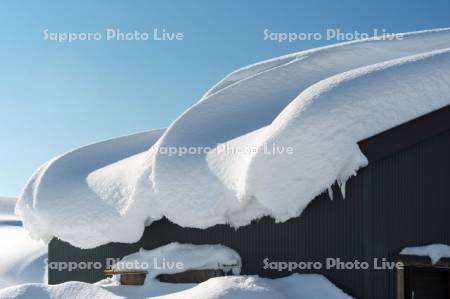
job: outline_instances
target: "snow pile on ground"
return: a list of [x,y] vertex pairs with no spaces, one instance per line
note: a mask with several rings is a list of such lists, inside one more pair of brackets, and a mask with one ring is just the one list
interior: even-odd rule
[[30,238],[26,230],[19,226],[0,226],[0,283],[4,286],[24,283],[29,282],[41,282],[45,281],[45,260],[47,257],[47,246],[41,241],[35,241]]
[[[154,278],[161,273],[176,273],[194,269],[217,269],[232,270],[234,275],[239,273],[241,260],[239,255],[233,250],[221,245],[197,245],[172,243],[156,249],[147,251],[143,250],[125,257],[113,269],[120,270],[150,270],[143,286],[130,286],[120,285],[118,277],[105,279],[95,284],[91,284],[80,282],[68,282],[57,285],[48,285],[41,283],[33,283],[11,286],[0,289],[0,298],[21,299],[49,298],[53,299],[80,298],[153,298],[178,299],[234,299],[251,298],[264,299],[303,298],[308,299],[339,298],[351,298],[321,275],[309,274],[294,274],[288,277],[277,279],[267,279],[256,276],[228,276],[213,278],[199,284],[173,284],[160,282]],[[171,268],[175,262],[183,264],[181,268]],[[161,269],[153,268],[156,262]],[[146,263],[150,268],[143,267]],[[132,269],[127,265],[133,265]],[[14,242],[16,247],[18,242]],[[17,250],[22,250],[19,246]]]
[[244,298],[267,299],[299,298],[303,299],[344,298],[351,298],[332,284],[324,277],[320,275],[308,274],[294,274],[288,277],[273,280],[261,278],[254,276],[234,276],[214,278],[209,280],[190,289],[178,293],[157,297],[163,299],[176,299],[180,298],[187,299],[194,299],[198,298],[207,299],[240,299]]
[[240,299],[244,298],[267,299],[289,299],[293,298],[310,299],[321,299],[325,298],[336,299],[351,298],[321,275],[307,274],[294,274],[288,277],[273,280],[261,278],[254,276],[229,276],[213,278],[197,285],[185,284],[169,284],[152,281],[141,287],[131,286],[109,285],[105,283],[94,285],[78,282],[69,282],[53,286],[41,284],[28,284],[0,290],[0,297],[6,299],[33,299],[37,298],[44,299],[49,298],[53,299],[66,298],[143,298],[176,299]]
[[219,244],[213,245],[204,245],[182,244],[175,242],[150,250],[141,249],[139,252],[125,256],[119,262],[114,265],[113,269],[123,271],[128,270],[148,270],[147,279],[155,277],[162,273],[167,274],[179,273],[189,270],[222,269],[227,273],[231,271],[235,275],[240,274],[241,264],[241,259],[239,254],[232,249]]
[[0,225],[5,223],[8,222],[13,223],[20,222],[20,217],[16,215],[15,214],[14,212],[17,199],[16,198],[6,197],[0,197]]
[[432,244],[430,245],[414,247],[407,247],[403,249],[400,253],[401,254],[406,255],[427,256],[431,258],[432,264],[436,264],[442,258],[450,258],[450,246],[443,244]]
[[33,175],[18,203],[17,210],[24,220],[24,224],[34,237],[48,241],[54,236],[80,247],[89,248],[109,242],[135,242],[140,238],[145,226],[164,216],[178,225],[201,228],[227,223],[237,227],[268,214],[280,222],[300,215],[309,202],[337,181],[345,194],[345,181],[368,162],[356,142],[450,104],[450,28],[404,34],[400,40],[371,39],[340,44],[296,53],[247,67],[232,73],[207,92],[200,101],[177,118],[167,129],[112,140],[84,147],[50,161]]
[[86,283],[80,282],[68,282],[58,285],[51,286],[49,285],[36,283],[26,284],[11,287],[0,290],[0,298],[5,299],[47,299],[86,298],[106,299],[123,298],[115,295],[100,287]]
[[45,281],[45,260],[47,257],[47,246],[41,241],[36,241],[30,238],[26,230],[21,227],[21,222],[14,214],[14,207],[16,199],[10,198],[0,198],[0,289],[8,286],[30,282],[41,282]]

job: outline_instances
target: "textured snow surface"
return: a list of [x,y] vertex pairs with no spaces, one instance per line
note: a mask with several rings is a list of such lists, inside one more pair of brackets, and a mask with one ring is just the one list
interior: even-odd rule
[[426,256],[430,257],[432,264],[433,264],[437,263],[440,259],[444,257],[446,258],[450,258],[450,247],[449,245],[439,244],[432,244],[430,245],[414,247],[407,247],[403,249],[400,253],[401,254],[407,255]]
[[7,286],[12,285],[30,282],[45,282],[45,260],[47,257],[47,246],[41,241],[37,241],[30,238],[26,230],[19,226],[7,226],[1,225],[0,230],[0,288]]
[[[24,227],[30,231],[33,237],[42,239],[47,242],[54,236],[70,241],[79,246],[92,247],[112,241],[131,242],[138,240],[142,235],[148,216],[148,206],[137,193],[134,187],[138,185],[136,173],[140,173],[140,166],[146,164],[138,160],[145,160],[148,150],[161,135],[164,130],[155,130],[147,132],[131,135],[86,146],[55,158],[39,168],[28,182],[16,206],[16,212],[22,217]],[[123,168],[124,163],[130,167]]]
[[229,276],[210,279],[198,285],[188,284],[173,284],[163,283],[153,280],[145,282],[144,286],[139,287],[131,286],[122,286],[110,280],[104,280],[95,285],[78,282],[68,282],[63,284],[51,286],[40,284],[28,284],[0,290],[0,298],[7,299],[33,299],[94,298],[142,298],[175,299],[288,299],[296,298],[301,299],[346,299],[351,298],[321,275],[309,274],[294,274],[288,277],[273,280],[261,278],[256,276]]
[[16,199],[0,197],[0,289],[8,286],[30,282],[45,282],[45,260],[47,257],[47,246],[41,241],[32,240],[26,230],[21,226],[21,222],[14,214],[14,207]]
[[245,225],[262,216],[269,215],[281,221],[300,215],[309,202],[337,181],[345,193],[345,181],[368,162],[358,147],[357,142],[400,124],[450,104],[450,28],[403,34],[403,40],[388,40],[372,39],[340,44],[296,53],[246,67],[229,75],[212,88],[194,105],[177,118],[165,131],[157,131],[139,138],[132,136],[82,148],[49,162],[33,175],[18,203],[17,210],[24,218],[24,223],[34,236],[48,241],[53,235],[80,247],[94,247],[110,241],[133,242],[140,238],[145,225],[164,216],[182,226],[202,228],[225,223],[235,226]]
[[[357,168],[350,164],[348,169],[341,169],[345,163],[363,165],[362,157],[357,155],[355,140],[345,132],[346,127],[339,125],[344,119],[347,123],[359,121],[355,117],[365,117],[373,108],[385,115],[382,123],[374,123],[360,128],[363,138],[382,131],[392,123],[391,115],[397,113],[393,120],[400,123],[411,119],[413,109],[419,114],[431,111],[443,105],[442,94],[438,99],[418,98],[406,102],[399,99],[396,105],[383,104],[383,96],[387,93],[401,94],[405,88],[410,93],[425,87],[430,96],[437,94],[434,84],[414,86],[421,78],[420,73],[414,78],[405,78],[402,84],[394,86],[386,80],[365,80],[379,96],[369,102],[362,91],[351,97],[352,101],[336,101],[330,97],[324,99],[326,93],[334,93],[334,83],[330,81],[311,89],[314,84],[331,76],[360,67],[432,50],[450,47],[450,30],[434,32],[425,32],[407,35],[400,41],[385,41],[373,40],[349,43],[297,53],[244,69],[231,74],[214,88],[199,102],[184,113],[168,128],[158,143],[160,147],[212,147],[225,142],[236,144],[238,149],[247,144],[254,151],[265,145],[293,146],[301,160],[296,161],[282,154],[274,157],[267,155],[220,155],[219,160],[201,154],[177,156],[158,154],[154,157],[152,178],[157,194],[152,200],[170,220],[184,226],[204,228],[219,223],[230,223],[236,226],[248,224],[250,220],[266,215],[273,215],[279,222],[300,214],[309,201],[333,183],[341,172],[351,173]],[[299,123],[298,129],[290,126],[292,138],[288,139],[287,124]],[[333,139],[341,139],[345,144],[340,148],[334,148]],[[437,71],[439,85],[445,83],[446,78],[440,78],[440,70],[446,70],[444,66]],[[357,87],[350,86],[359,79],[344,84],[357,93]],[[278,165],[274,170],[266,162]],[[361,106],[360,110],[354,111],[352,106]],[[400,79],[400,73],[390,78]],[[392,94],[390,101],[397,101]],[[180,214],[180,202],[184,209]],[[441,101],[435,106],[433,100]],[[326,101],[334,101],[324,106]],[[382,77],[383,70],[377,73]]]
[[[141,249],[139,252],[125,256],[112,268],[120,270],[145,270],[149,272],[147,279],[155,277],[162,273],[167,274],[178,273],[190,270],[215,269],[222,269],[227,273],[231,271],[236,275],[240,274],[241,264],[241,259],[239,254],[232,249],[222,245],[204,245],[182,244],[174,242],[152,250],[147,250]],[[180,267],[175,267],[176,263],[180,263]]]
[[68,282],[58,285],[49,285],[37,283],[25,284],[11,287],[0,290],[0,298],[5,299],[42,299],[85,298],[107,299],[118,298],[124,298],[115,295],[100,287],[86,283],[80,282]]

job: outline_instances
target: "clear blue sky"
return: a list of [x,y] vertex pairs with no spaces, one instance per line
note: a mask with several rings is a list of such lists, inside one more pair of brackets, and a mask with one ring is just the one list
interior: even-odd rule
[[[82,145],[99,140],[168,125],[177,116],[196,101],[211,85],[236,68],[265,59],[334,42],[325,40],[284,43],[265,41],[263,32],[266,28],[273,32],[324,32],[328,28],[339,28],[344,31],[371,32],[375,29],[385,29],[391,32],[401,32],[440,27],[450,27],[450,1],[271,1],[213,1],[209,0],[149,1],[33,1],[0,1],[0,195],[18,196],[27,179],[37,167],[52,157]],[[118,28],[123,31],[151,31],[155,28],[184,33],[184,41],[175,42],[135,41],[100,41],[61,43],[45,41],[43,31],[48,28],[50,32],[103,32],[108,28]]]

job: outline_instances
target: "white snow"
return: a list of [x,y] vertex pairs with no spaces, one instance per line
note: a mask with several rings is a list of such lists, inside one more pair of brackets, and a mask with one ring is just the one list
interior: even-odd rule
[[[160,136],[164,130],[155,130],[109,140],[86,146],[55,158],[38,169],[28,182],[16,207],[16,212],[22,217],[24,226],[34,238],[39,238],[48,243],[54,235],[64,240],[73,240],[76,245],[87,247],[91,247],[114,240],[124,242],[133,242],[141,238],[148,216],[148,207],[143,200],[134,200],[130,194],[134,192],[133,180],[137,179],[136,172],[140,174],[137,161],[146,156],[146,152]],[[101,170],[96,179],[88,180],[89,175],[105,167],[117,170],[104,175]],[[124,163],[129,165],[128,169],[120,168]],[[77,242],[78,237],[82,231],[83,238]]]
[[45,260],[47,257],[47,246],[41,241],[36,241],[30,238],[26,230],[19,226],[0,226],[0,282],[3,282],[3,286],[18,284],[29,282],[45,282]]
[[[17,205],[17,211],[24,219],[24,224],[34,237],[49,241],[54,235],[84,249],[110,242],[135,242],[140,238],[145,226],[164,216],[182,226],[204,228],[217,224],[244,225],[261,216],[270,215],[280,222],[299,215],[309,202],[337,181],[345,193],[345,181],[368,162],[358,147],[357,142],[385,130],[450,104],[450,28],[403,34],[403,40],[388,40],[372,39],[341,44],[300,52],[253,65],[232,73],[208,91],[199,102],[182,114],[166,129],[112,140],[84,147],[50,161],[35,173],[28,183]],[[232,155],[221,147],[234,149]],[[176,148],[176,155],[167,153]]]
[[22,227],[19,219],[14,214],[14,206],[16,199],[0,197],[0,289],[8,286],[30,282],[42,282],[46,281],[45,274],[45,260],[47,257],[47,246],[41,241],[36,241],[30,238],[28,232]]
[[[405,34],[403,41],[370,40],[348,43],[301,52],[243,69],[231,74],[204,96],[202,100],[182,114],[166,131],[157,144],[160,148],[181,147],[215,147],[219,143],[227,142],[237,146],[248,145],[254,150],[259,150],[263,144],[272,145],[271,138],[284,119],[305,118],[309,112],[298,115],[286,111],[286,106],[293,101],[307,109],[307,105],[299,94],[306,93],[310,86],[329,77],[355,68],[428,51],[450,47],[450,30]],[[332,157],[318,155],[323,162],[309,159],[308,155],[313,153],[328,154],[321,144],[332,145],[327,140],[332,133],[340,133],[336,138],[348,138],[333,126],[340,127],[337,117],[343,108],[340,102],[335,102],[335,114],[319,113],[314,115],[326,123],[307,136],[313,137],[302,144],[297,143],[297,151],[304,159],[288,165],[288,175],[294,166],[297,176],[286,178],[284,166],[280,164],[274,169],[268,165],[260,164],[256,160],[273,158],[249,155],[220,155],[219,161],[207,159],[205,154],[174,156],[158,153],[154,158],[151,177],[156,194],[149,196],[152,206],[157,205],[170,220],[183,226],[205,228],[220,223],[229,223],[235,226],[247,225],[251,220],[268,214],[280,221],[300,214],[305,205],[318,194],[328,188],[338,177],[340,170],[335,168]],[[399,115],[394,118],[399,123],[410,119],[402,111],[404,102],[400,101],[395,108]],[[424,107],[423,98],[412,107],[404,107],[407,111],[414,109],[421,113],[430,112],[429,107]],[[345,148],[333,150],[330,154],[340,151],[355,153],[356,144],[347,143]],[[362,156],[350,157],[346,155],[345,159],[352,159],[349,163],[362,164]],[[394,87],[394,91],[407,87],[412,93],[416,88],[413,82],[408,86]],[[278,155],[273,160],[280,163],[286,155]],[[294,139],[308,132],[296,130]],[[365,98],[353,97],[353,101],[365,103]],[[356,165],[348,165],[347,173],[354,171]],[[270,180],[268,187],[260,186],[261,179],[266,183]],[[289,192],[291,196],[285,199],[283,191]],[[311,170],[320,176],[307,175]],[[369,130],[383,129],[375,125]],[[257,173],[251,169],[261,165]],[[308,160],[310,165],[303,165],[304,160]],[[368,103],[366,113],[372,110]],[[303,129],[311,130],[312,124]],[[380,95],[384,88],[379,86]],[[327,169],[319,169],[325,164]],[[377,101],[382,102],[381,95]],[[280,143],[285,146],[292,145]]]
[[[143,286],[130,286],[120,285],[120,280],[118,276],[102,280],[95,284],[90,284],[79,282],[67,282],[59,285],[33,284],[26,284],[0,289],[0,298],[21,299],[50,298],[54,299],[63,298],[123,298],[210,299],[254,298],[263,299],[303,298],[311,299],[334,298],[351,298],[321,275],[307,274],[294,274],[288,277],[277,279],[267,279],[256,276],[239,276],[241,261],[240,257],[233,249],[220,245],[199,245],[172,243],[152,250],[142,250],[138,252],[124,257],[112,268],[116,270],[147,270],[148,274]],[[199,284],[172,284],[160,282],[154,278],[161,273],[167,274],[182,272],[193,269],[223,269],[229,274],[231,269],[236,276],[228,276],[213,278]],[[182,267],[172,267],[176,264],[181,263]]]
[[139,252],[125,256],[112,268],[116,270],[145,270],[149,272],[146,279],[153,278],[163,273],[168,274],[178,273],[190,270],[217,269],[222,269],[227,273],[231,271],[236,275],[240,274],[241,264],[241,259],[238,253],[232,249],[219,244],[213,245],[204,245],[182,244],[175,242],[150,250],[141,249]]
[[12,222],[10,223],[16,222],[20,222],[20,217],[14,214],[15,205],[17,200],[17,198],[5,197],[0,197],[0,224],[1,226],[1,222]]
[[37,298],[44,299],[49,298],[53,299],[72,298],[109,298],[113,299],[124,298],[147,298],[170,299],[252,299],[289,299],[293,298],[304,299],[321,299],[325,298],[336,299],[346,299],[351,298],[321,275],[307,274],[294,274],[288,277],[273,280],[252,276],[229,276],[213,278],[197,285],[189,284],[175,284],[161,283],[154,280],[146,282],[144,286],[120,286],[113,282],[103,281],[95,285],[78,282],[68,282],[63,284],[51,286],[40,284],[28,284],[0,290],[0,297],[6,299],[33,299]]
[[432,264],[436,264],[440,259],[444,257],[446,258],[450,258],[450,247],[449,245],[441,244],[431,244],[429,245],[413,247],[407,247],[403,249],[400,253],[401,254],[407,255],[426,256],[430,257]]
[[332,299],[339,298],[351,298],[333,285],[324,277],[320,275],[308,274],[294,274],[288,277],[273,280],[261,278],[256,276],[236,276],[222,277],[211,279],[193,288],[178,293],[157,297],[163,299],[176,299],[180,298],[187,299],[194,299],[198,298],[207,299],[240,299],[244,298],[267,299],[281,299],[286,298],[311,299],[328,298]]
[[[450,104],[450,49],[447,49],[394,60],[357,69],[334,76],[313,85],[304,91],[279,114],[272,124],[254,133],[250,133],[228,142],[254,147],[259,150],[246,161],[245,177],[229,175],[237,173],[234,168],[243,168],[240,159],[235,159],[230,162],[212,151],[213,171],[219,168],[224,175],[216,171],[217,176],[228,189],[235,189],[236,194],[250,195],[256,198],[260,204],[266,208],[275,219],[282,221],[299,215],[311,200],[328,188],[336,181],[341,185],[361,167],[367,165],[367,160],[358,147],[357,142],[428,112]],[[293,154],[271,155],[264,153],[263,146],[273,144],[283,147],[293,147]]]
[[115,295],[100,287],[86,283],[80,282],[68,282],[62,284],[53,286],[44,284],[37,283],[25,284],[11,287],[0,290],[0,298],[5,299],[46,299],[85,298],[108,299],[124,298]]

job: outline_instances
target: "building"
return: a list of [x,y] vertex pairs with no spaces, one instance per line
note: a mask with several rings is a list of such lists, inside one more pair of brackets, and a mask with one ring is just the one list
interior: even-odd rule
[[[312,201],[301,216],[282,223],[275,223],[271,218],[264,218],[238,229],[220,224],[204,230],[183,228],[164,219],[154,223],[147,228],[141,240],[134,244],[112,243],[88,250],[82,250],[55,238],[49,245],[49,262],[72,261],[103,261],[107,258],[121,257],[136,251],[142,247],[150,249],[175,241],[186,243],[203,244],[221,243],[235,249],[243,259],[243,274],[258,274],[265,277],[278,277],[291,274],[288,270],[281,271],[264,268],[264,261],[321,262],[323,269],[299,270],[295,271],[321,273],[350,295],[360,298],[409,298],[413,289],[417,298],[449,298],[449,270],[444,268],[428,268],[415,273],[414,267],[403,270],[376,270],[373,264],[375,259],[394,262],[403,247],[437,243],[450,243],[450,105],[376,135],[359,143],[361,150],[369,160],[369,165],[358,171],[358,175],[347,181],[345,200],[336,187],[332,201],[325,193]],[[103,269],[60,271],[49,269],[49,283],[53,284],[73,280],[94,282],[104,278]],[[365,261],[370,265],[367,270],[326,268],[326,258],[339,259],[344,262]]]

